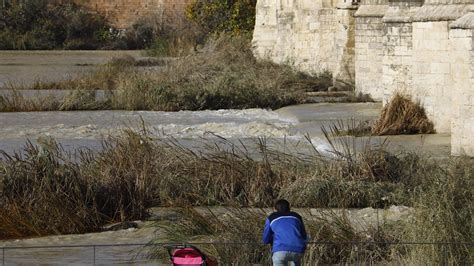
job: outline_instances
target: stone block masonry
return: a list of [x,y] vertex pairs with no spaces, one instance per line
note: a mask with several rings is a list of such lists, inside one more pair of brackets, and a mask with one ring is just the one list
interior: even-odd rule
[[422,4],[422,0],[416,1],[397,1],[399,2],[390,1],[389,6],[382,20],[384,32],[383,47],[382,74],[383,100],[388,101],[393,94],[398,91],[404,92],[408,92],[413,84],[413,30],[412,22],[414,16],[419,8]]
[[455,155],[473,155],[474,153],[474,57],[474,11],[462,17],[451,24],[449,35],[451,49],[450,52],[451,62],[453,62],[450,67],[451,78],[453,82],[452,99],[452,118],[451,128],[452,136],[451,140],[452,144],[452,153]]
[[356,56],[355,64],[356,72],[355,83],[358,87],[357,88],[361,93],[370,94],[375,100],[382,100],[384,95],[383,85],[381,81],[383,67],[382,63],[384,50],[384,30],[382,20],[385,13],[388,8],[388,0],[384,1],[372,1],[370,4],[362,5],[355,14],[356,18],[355,46]]
[[257,4],[256,17],[256,26],[254,32],[253,41],[256,56],[263,59],[271,60],[278,63],[289,64],[307,72],[318,73],[326,70],[332,72],[338,86],[350,86],[354,83],[355,75],[354,63],[355,47],[354,35],[355,31],[355,24],[354,13],[356,9],[352,2],[325,0],[316,1],[306,0],[259,0]]
[[429,117],[433,122],[438,133],[452,133],[452,154],[474,156],[474,56],[473,52],[474,28],[474,0],[365,0],[359,1],[345,0],[257,0],[257,21],[253,41],[257,57],[294,65],[298,69],[310,72],[332,71],[337,82],[345,84],[354,83],[356,91],[370,94],[373,98],[387,102],[397,90],[411,95],[423,104]]
[[450,132],[451,125],[452,83],[450,72],[450,55],[449,32],[449,26],[447,21],[437,21],[435,22],[417,22],[413,23],[413,38],[414,44],[413,48],[414,52],[412,57],[413,63],[416,67],[413,72],[413,84],[409,89],[409,93],[421,101],[424,105],[428,115],[433,121],[438,132]]

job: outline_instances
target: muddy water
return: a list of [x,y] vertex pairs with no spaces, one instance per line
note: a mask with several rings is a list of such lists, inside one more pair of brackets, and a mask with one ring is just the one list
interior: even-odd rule
[[76,77],[88,72],[95,70],[98,66],[107,62],[114,57],[129,55],[139,58],[141,57],[141,51],[0,51],[0,88],[4,87],[9,83],[31,84],[37,81],[60,81],[72,77]]
[[[328,128],[332,125],[342,122],[346,124],[361,121],[368,121],[377,119],[382,107],[381,103],[322,103],[318,104],[312,104],[292,106],[286,107],[276,111],[289,119],[296,119],[297,121],[292,128],[291,133],[300,134],[307,134],[313,138],[322,139],[324,144],[325,138],[322,129],[323,127]],[[451,138],[449,134],[430,134],[428,135],[402,135],[378,137],[371,137],[347,138],[351,144],[355,144],[356,149],[360,149],[364,146],[368,144],[372,146],[377,145],[385,145],[394,152],[407,151],[427,154],[432,157],[439,158],[444,158],[450,155]]]
[[[203,139],[219,140],[218,135],[237,143],[241,140],[252,142],[258,137],[270,138],[281,144],[281,148],[292,147],[296,152],[305,153],[312,150],[306,139],[306,135],[312,139],[314,147],[323,152],[331,150],[320,128],[351,119],[362,121],[376,119],[382,106],[377,103],[338,104],[311,104],[286,107],[275,111],[258,109],[187,112],[155,112],[103,111],[13,113],[0,113],[0,149],[10,153],[21,148],[25,142],[47,136],[56,138],[67,151],[82,147],[101,150],[101,141],[105,136],[118,134],[125,128],[139,129],[144,123],[156,136],[177,138],[186,145],[198,148]],[[55,81],[90,71],[115,56],[126,53],[138,57],[140,52],[65,52],[61,51],[43,52],[8,52],[0,51],[0,88],[10,81],[19,81],[29,83],[39,80]],[[157,233],[145,228],[75,236],[62,236],[18,241],[0,242],[0,263],[2,256],[1,246],[12,247],[19,246],[112,244],[121,243],[141,243],[149,241]],[[89,248],[6,250],[5,265],[60,264],[91,265],[93,251]],[[394,136],[388,138],[390,149],[398,150],[424,151],[440,157],[448,156],[450,147],[450,135],[437,134],[422,136]],[[147,264],[146,259],[133,255],[137,248],[123,247],[101,248],[96,250],[97,264]],[[372,138],[371,145],[384,142],[387,138]],[[360,146],[367,142],[367,138],[357,138],[356,144]],[[133,263],[129,258],[137,258]]]
[[[258,137],[265,137],[278,141],[285,150],[290,145],[294,152],[306,153],[311,151],[304,136],[310,136],[315,147],[321,151],[330,150],[321,130],[321,126],[328,126],[341,120],[354,119],[360,121],[376,119],[382,105],[375,103],[362,104],[312,104],[287,107],[275,111],[258,109],[187,112],[149,112],[113,111],[8,113],[0,113],[0,148],[10,152],[20,149],[27,139],[33,140],[46,136],[57,138],[66,150],[73,150],[79,147],[86,147],[99,150],[101,141],[104,136],[118,134],[124,128],[140,128],[143,122],[156,136],[177,138],[190,146],[198,147],[203,139],[220,140],[215,135],[223,136],[236,143],[241,139],[253,141]],[[0,242],[0,247],[17,247],[73,245],[145,243],[160,233],[145,227],[139,229],[74,236],[59,236],[17,241]],[[78,247],[74,248],[62,248],[6,249],[5,265],[65,265],[92,265],[94,252],[92,248]],[[390,147],[395,150],[425,151],[438,156],[448,156],[450,139],[449,135],[430,135],[426,136],[395,136],[389,138]],[[155,261],[150,261],[139,253],[141,249],[134,247],[98,247],[96,251],[96,264],[101,265],[125,264],[130,265],[160,265]],[[385,138],[374,138],[371,145],[382,142]],[[358,137],[357,142],[361,145],[368,140]],[[362,217],[380,217],[373,213]]]
[[242,139],[255,142],[255,138],[262,137],[280,140],[299,140],[302,136],[297,132],[292,132],[293,128],[297,121],[293,118],[283,116],[274,111],[258,109],[250,109],[246,110],[236,110],[164,112],[138,111],[109,111],[63,112],[6,113],[0,113],[0,149],[10,152],[17,150],[28,140],[34,141],[44,137],[52,137],[58,140],[66,150],[73,150],[79,147],[85,147],[96,150],[101,148],[101,140],[110,135],[118,135],[125,129],[140,130],[144,124],[155,137],[170,138],[175,138],[190,147],[206,143],[205,139],[217,140],[221,137],[237,142]]
[[[108,135],[116,135],[128,128],[139,129],[144,125],[156,136],[168,138],[172,137],[180,140],[189,146],[196,145],[206,139],[217,140],[218,136],[223,137],[235,142],[242,140],[254,140],[259,137],[267,138],[279,143],[283,146],[291,146],[298,152],[309,152],[313,149],[307,145],[306,136],[311,137],[314,147],[323,152],[331,149],[326,141],[321,128],[330,126],[341,121],[347,122],[348,120],[363,121],[376,119],[381,107],[378,103],[338,103],[334,104],[312,104],[286,107],[275,111],[258,109],[238,110],[163,112],[141,111],[93,111],[14,113],[0,113],[0,149],[10,152],[17,150],[28,140],[35,142],[36,139],[47,136],[57,139],[66,150],[73,150],[79,147],[86,147],[96,150],[101,148],[101,140]],[[355,142],[356,146],[361,147],[370,141],[371,145],[377,145],[385,141],[391,149],[396,150],[424,151],[438,157],[444,157],[449,155],[450,143],[450,135],[436,134],[434,135],[399,136],[349,139]]]
[[[159,237],[160,232],[151,227],[147,226],[139,229],[134,228],[125,230],[86,234],[80,235],[71,235],[55,236],[12,241],[8,241],[0,242],[0,265],[2,265],[3,255],[2,247],[6,247],[4,257],[4,265],[114,265],[120,264],[127,265],[156,265],[157,261],[147,258],[146,254],[147,248],[139,244],[146,244],[155,237]],[[97,245],[95,248],[91,245]],[[122,244],[131,245],[126,246]]]

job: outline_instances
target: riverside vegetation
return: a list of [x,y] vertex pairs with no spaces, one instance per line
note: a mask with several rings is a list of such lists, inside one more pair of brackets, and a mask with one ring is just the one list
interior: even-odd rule
[[427,116],[424,108],[420,102],[414,102],[411,97],[400,92],[397,92],[383,108],[379,117],[376,121],[357,121],[353,119],[346,122],[344,121],[339,121],[330,128],[335,132],[336,135],[341,136],[349,135],[358,137],[365,136],[405,135],[408,134],[432,134],[436,133],[434,126]]
[[[327,133],[334,150],[330,156],[325,156],[316,151],[311,155],[304,156],[272,149],[263,139],[257,140],[257,151],[250,153],[246,147],[230,143],[222,139],[220,144],[211,142],[199,152],[188,149],[172,139],[156,139],[145,130],[139,132],[128,130],[118,137],[111,137],[104,141],[103,149],[96,153],[86,150],[79,150],[73,154],[66,153],[52,139],[41,140],[39,147],[27,143],[23,154],[3,154],[0,164],[0,238],[6,239],[55,234],[80,233],[99,231],[104,224],[116,221],[127,221],[147,218],[147,208],[155,206],[169,207],[202,206],[270,207],[274,198],[285,197],[297,207],[344,208],[383,207],[394,205],[413,206],[416,211],[413,219],[394,227],[367,228],[365,232],[358,232],[342,217],[307,222],[312,236],[319,241],[376,241],[360,247],[367,260],[375,262],[405,259],[413,261],[417,259],[439,263],[443,260],[442,246],[417,246],[399,250],[395,246],[377,242],[417,241],[456,242],[465,243],[447,247],[449,259],[457,264],[472,264],[472,246],[466,243],[472,240],[474,163],[470,158],[452,158],[436,161],[423,155],[410,153],[391,154],[383,147],[368,147],[356,152],[339,145],[353,146],[347,138],[341,139]],[[156,225],[168,229],[169,239],[221,239],[225,241],[259,242],[259,231],[263,221],[264,213],[242,209],[235,209],[229,223],[219,222],[221,218],[202,216],[185,207],[182,219],[171,224]],[[261,253],[264,249],[260,246],[228,246],[210,245],[209,250],[223,262],[238,258],[243,263],[265,262],[269,259]],[[316,261],[333,263],[354,261],[352,246],[341,244],[311,247],[307,255]]]
[[[12,85],[6,89],[14,91],[25,89],[66,89],[71,92],[65,97],[60,99],[53,97],[24,98],[19,92],[0,98],[0,111],[33,111],[111,109],[140,110],[160,110],[165,111],[219,109],[226,108],[278,108],[283,106],[306,102],[305,92],[325,90],[332,84],[331,74],[310,75],[296,71],[289,67],[267,62],[259,62],[252,55],[249,38],[245,36],[233,37],[222,35],[208,42],[203,52],[190,56],[168,60],[137,61],[132,58],[126,58],[113,61],[96,72],[82,78],[53,83],[38,83],[31,86]],[[160,70],[144,71],[136,68],[137,65],[148,65],[159,65]],[[104,90],[107,97],[97,101],[95,97],[95,90]]]
[[[0,7],[0,50],[40,50],[63,49],[67,50],[128,49],[142,49],[150,47],[159,40],[170,36],[162,33],[171,32],[171,28],[166,31],[164,25],[160,25],[154,17],[149,17],[140,19],[124,31],[119,31],[109,24],[103,16],[91,12],[71,2],[66,1],[60,4],[52,3],[47,0],[37,0],[33,1],[5,1]],[[195,36],[191,34],[189,37]]]
[[188,53],[212,34],[226,32],[234,35],[247,34],[253,31],[255,20],[255,12],[256,0],[225,0],[205,1],[199,0],[191,1],[186,9],[186,18],[171,21],[161,20],[154,16],[150,16],[139,19],[126,30],[118,30],[108,23],[104,17],[99,14],[92,13],[71,1],[64,1],[60,4],[46,0],[25,1],[4,1],[0,8],[0,49],[9,50],[41,50],[60,49],[73,50],[118,49],[149,49],[149,53],[155,55],[164,55],[181,56]]
[[[157,206],[175,208],[182,213],[178,221],[158,223],[172,241],[200,241],[249,242],[249,245],[208,245],[204,248],[224,264],[269,263],[269,249],[258,244],[265,213],[245,207],[270,207],[275,198],[285,197],[296,207],[327,208],[386,208],[392,205],[407,205],[415,208],[415,215],[410,221],[357,231],[344,216],[338,216],[329,211],[319,219],[305,221],[313,240],[335,244],[310,246],[305,259],[310,264],[354,263],[357,257],[367,263],[440,264],[446,247],[449,261],[457,265],[472,265],[472,238],[474,162],[468,158],[433,159],[421,154],[388,152],[384,146],[374,147],[369,145],[358,151],[351,150],[351,137],[338,137],[336,132],[325,132],[333,151],[328,157],[316,151],[308,156],[271,149],[264,139],[257,139],[257,152],[250,153],[247,147],[230,143],[223,139],[218,143],[211,142],[199,152],[184,147],[172,139],[157,139],[145,129],[139,132],[127,130],[121,136],[105,139],[102,151],[78,150],[74,153],[66,153],[53,139],[43,139],[38,146],[27,143],[22,154],[1,154],[0,161],[0,239],[8,239],[59,234],[97,232],[106,224],[113,222],[147,219],[149,208]],[[145,62],[127,58],[115,60],[89,76],[57,83],[37,83],[30,87],[12,85],[11,89],[66,89],[72,92],[63,99],[54,98],[28,99],[16,93],[9,97],[0,97],[0,111],[79,110],[110,109],[175,111],[232,108],[277,108],[306,101],[305,92],[325,90],[333,83],[330,74],[309,75],[267,62],[257,62],[252,55],[245,33],[253,22],[251,8],[255,1],[195,1],[187,8],[188,16],[194,19],[209,32],[229,31],[235,37],[221,36],[210,40],[201,51],[182,58]],[[2,19],[11,15],[4,12],[23,12],[28,20],[27,26],[16,29],[5,21],[0,22],[4,49],[28,49],[126,47],[151,47],[150,53],[154,55],[183,55],[183,50],[195,49],[196,35],[183,40],[163,32],[164,39],[152,39],[156,34],[144,23],[133,26],[135,31],[148,37],[141,43],[122,39],[99,17],[94,17],[73,6],[47,8],[38,1],[37,11],[2,9]],[[432,129],[422,110],[399,97],[393,105],[389,105],[380,120],[367,131],[374,134],[415,133],[430,133]],[[87,35],[75,35],[78,26],[65,21],[58,32],[61,36],[52,36],[48,27],[30,21],[45,19],[44,12],[64,17],[76,17],[75,21],[87,20]],[[211,212],[206,215],[196,211],[194,206],[230,206],[230,215],[222,218]],[[461,242],[456,245],[417,246],[403,247],[384,243],[402,241]],[[225,14],[229,19],[218,18],[212,23],[215,13],[200,12],[209,3],[212,10],[232,10]],[[136,66],[157,65],[161,70],[150,72],[139,71]],[[96,100],[95,90],[105,90],[107,98]],[[367,241],[356,248],[340,242]],[[416,122],[414,127],[405,127],[407,117]],[[153,251],[150,256],[161,257],[161,249]],[[357,132],[356,127],[349,127],[348,131]]]

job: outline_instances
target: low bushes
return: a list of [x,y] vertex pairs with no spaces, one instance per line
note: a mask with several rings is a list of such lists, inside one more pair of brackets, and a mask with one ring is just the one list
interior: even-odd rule
[[[91,12],[71,2],[56,4],[46,0],[25,1],[7,1],[0,8],[0,49],[7,50],[46,50],[55,49],[78,50],[115,49],[143,49],[151,46],[156,40],[171,37],[164,34],[175,31],[169,30],[152,16],[140,19],[124,31],[117,30],[105,20],[103,16]],[[194,36],[190,31],[186,32],[182,31],[180,35],[190,38]],[[186,23],[187,27],[191,27],[190,23]],[[194,38],[189,42],[195,43]]]
[[0,49],[30,50],[63,48],[66,49],[97,49],[116,38],[110,30],[111,28],[101,16],[92,14],[72,4],[50,5],[46,0],[39,0],[26,3],[7,2],[4,7],[0,7]]
[[[349,135],[358,137],[363,136],[376,136],[393,135],[416,134],[435,134],[434,124],[427,117],[424,107],[418,102],[414,102],[410,96],[398,92],[394,94],[388,103],[383,108],[377,120],[365,121],[359,122],[353,119],[348,121],[340,121],[330,129],[335,131],[338,136],[342,136]],[[360,101],[364,101],[364,99],[360,99]]]
[[[20,86],[11,86],[10,89],[63,89],[83,91],[101,89],[106,91],[108,96],[103,102],[70,105],[60,110],[82,110],[89,106],[101,109],[154,110],[172,111],[185,110],[267,108],[275,109],[283,106],[306,102],[306,91],[326,90],[329,84],[330,74],[326,73],[314,76],[298,72],[287,66],[283,66],[268,62],[260,62],[254,58],[250,49],[249,39],[245,36],[231,37],[223,35],[208,42],[205,48],[205,52],[182,58],[169,60],[139,61],[129,57],[114,60],[109,64],[101,68],[96,72],[77,79],[53,83],[37,83],[30,87]],[[20,97],[16,100],[6,99],[0,106],[0,110],[11,111],[57,110],[58,106],[65,106],[60,98],[48,107],[40,103],[42,99],[25,99]],[[142,71],[133,67],[158,63],[159,70]]]
[[472,222],[474,217],[474,158],[459,158],[452,160],[441,166],[435,171],[431,171],[430,178],[424,182],[413,199],[413,205],[417,210],[414,219],[407,224],[403,237],[409,241],[417,241],[421,239],[427,242],[449,243],[451,244],[430,246],[426,245],[416,246],[409,258],[413,264],[427,263],[432,264],[444,264],[446,260],[454,265],[468,265],[473,263],[472,243],[474,235],[474,226]]
[[209,1],[205,0],[194,0],[187,6],[186,13],[187,17],[192,21],[196,23],[207,32],[212,33],[230,32],[236,34],[252,32],[254,28],[255,22],[256,0],[213,0]]
[[[88,151],[80,151],[75,158],[64,151],[54,141],[47,139],[40,142],[40,146],[36,147],[28,143],[24,150],[25,155],[16,154],[12,155],[3,154],[3,158],[0,164],[0,179],[2,183],[2,190],[0,196],[0,238],[15,238],[55,234],[80,233],[98,231],[103,224],[115,221],[122,221],[145,218],[146,210],[159,191],[155,178],[158,173],[153,161],[146,159],[154,157],[144,139],[136,135],[130,134],[122,139],[112,139],[104,144],[105,151],[97,156]],[[136,156],[140,156],[140,160],[136,160]]]
[[[257,62],[251,53],[249,40],[245,37],[235,37],[222,36],[209,42],[205,48],[206,52],[172,62],[162,71],[148,78],[138,77],[124,82],[118,88],[118,94],[125,93],[129,95],[151,94],[159,97],[146,97],[155,102],[149,104],[147,109],[162,110],[194,110],[232,108],[249,108],[256,107],[272,109],[302,101],[302,91],[312,82],[318,82],[317,78],[304,77],[290,68],[265,62]],[[126,109],[136,109],[132,105]]]
[[[156,227],[163,229],[170,240],[177,243],[190,242],[210,242],[212,243],[198,246],[206,252],[217,258],[219,262],[224,264],[249,265],[256,264],[267,265],[271,264],[271,253],[269,245],[265,246],[261,244],[261,236],[265,219],[267,214],[262,210],[230,208],[219,214],[210,210],[198,211],[194,209],[185,208],[181,211],[181,219],[167,224],[157,223]],[[379,242],[397,242],[397,238],[388,232],[388,228],[381,227],[377,229],[369,227],[361,229],[355,229],[346,216],[329,211],[324,211],[318,218],[308,215],[304,218],[305,226],[312,242],[318,242],[319,244],[310,244],[305,254],[304,261],[307,265],[334,264],[381,263],[389,261],[399,254],[395,248],[389,244],[384,244]],[[151,257],[165,259],[162,249],[158,248],[149,253]],[[377,242],[354,245],[350,242]]]

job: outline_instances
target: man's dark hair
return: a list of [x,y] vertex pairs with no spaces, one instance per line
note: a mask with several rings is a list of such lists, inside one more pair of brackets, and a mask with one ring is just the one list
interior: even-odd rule
[[280,199],[275,202],[275,209],[279,212],[289,212],[290,210],[290,204],[287,200],[283,199]]

